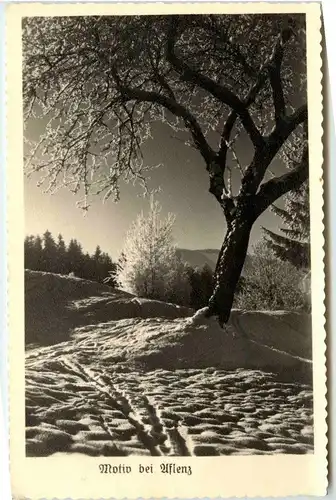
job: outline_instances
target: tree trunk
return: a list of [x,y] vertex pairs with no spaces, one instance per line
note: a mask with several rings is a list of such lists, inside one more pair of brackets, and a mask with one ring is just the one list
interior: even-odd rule
[[217,261],[214,279],[215,279],[215,284],[213,293],[209,301],[208,310],[208,316],[218,315],[221,326],[229,320],[235,292],[244,264],[246,257],[252,225],[252,222],[237,218],[232,223],[228,229]]

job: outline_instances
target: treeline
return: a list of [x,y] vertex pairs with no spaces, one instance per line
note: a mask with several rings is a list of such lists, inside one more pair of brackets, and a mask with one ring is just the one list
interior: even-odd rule
[[[28,235],[24,241],[24,256],[26,269],[67,275],[73,273],[76,277],[108,284],[113,287],[121,286],[120,279],[123,269],[127,267],[125,257],[121,257],[117,263],[113,262],[110,256],[97,246],[95,251],[92,255],[83,252],[82,245],[75,239],[71,239],[67,246],[61,234],[58,234],[56,241],[48,229],[43,235]],[[168,289],[166,280],[165,286],[166,292],[164,296],[156,293],[154,289],[146,293],[140,288],[131,290],[141,295],[168,301],[198,309],[205,306],[212,292],[213,286],[213,272],[208,265],[195,269],[181,262],[182,274],[180,283],[174,282],[174,286]],[[139,282],[143,282],[138,274]],[[161,280],[159,274],[156,279]]]
[[24,244],[24,250],[25,268],[33,270],[62,274],[66,275],[72,273],[77,277],[93,281],[102,282],[109,276],[109,286],[116,286],[116,279],[117,265],[106,252],[102,252],[101,248],[97,246],[94,253],[91,256],[88,252],[84,253],[82,246],[76,239],[71,239],[68,245],[66,245],[62,235],[59,234],[56,241],[48,229],[42,236],[38,235],[36,236],[30,235],[25,237]]

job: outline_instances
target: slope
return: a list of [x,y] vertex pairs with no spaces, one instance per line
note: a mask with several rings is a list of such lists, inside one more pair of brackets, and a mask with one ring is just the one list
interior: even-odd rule
[[[156,455],[168,456],[297,453],[313,452],[313,417],[311,379],[311,339],[309,315],[285,312],[255,312],[233,311],[231,322],[223,331],[214,319],[206,319],[202,311],[191,317],[191,311],[153,301],[145,301],[119,291],[81,280],[44,273],[27,273],[27,304],[33,306],[33,311],[26,310],[26,325],[29,329],[31,342],[26,352],[26,450],[28,456],[45,456],[60,452],[82,453],[95,456]],[[57,330],[50,324],[60,314]],[[39,326],[38,335],[34,335],[34,324]]]
[[32,344],[37,345],[48,345],[68,340],[74,328],[85,325],[126,318],[140,317],[144,318],[160,316],[171,318],[181,317],[192,314],[192,310],[171,304],[138,298],[126,292],[101,284],[70,276],[26,270],[25,275],[25,329],[26,345]]

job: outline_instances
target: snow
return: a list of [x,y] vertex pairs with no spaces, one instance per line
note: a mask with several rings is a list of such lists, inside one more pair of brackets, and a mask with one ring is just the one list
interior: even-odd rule
[[184,317],[194,312],[190,309],[160,302],[137,298],[131,294],[105,285],[69,276],[25,270],[25,331],[27,344],[48,345],[68,340],[76,327],[106,322],[107,321],[138,317],[147,318],[157,316],[171,318]]
[[310,318],[308,314],[279,311],[275,312],[250,312],[234,310],[229,323],[223,330],[214,318],[206,318],[204,309],[195,314],[189,309],[136,297],[110,287],[68,276],[26,271],[26,398],[27,452],[29,456],[42,456],[59,452],[85,453],[91,455],[187,455],[305,453],[313,451],[311,375],[312,371]]

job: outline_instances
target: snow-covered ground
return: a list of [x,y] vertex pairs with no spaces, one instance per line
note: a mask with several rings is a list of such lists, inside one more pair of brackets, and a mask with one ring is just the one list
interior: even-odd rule
[[144,300],[106,286],[74,278],[26,270],[26,422],[27,456],[43,456],[58,452],[80,452],[92,455],[189,455],[306,453],[313,450],[311,334],[310,316],[302,313],[233,311],[230,323],[222,330],[214,319],[207,319],[200,313],[193,317],[191,310],[155,301]]

